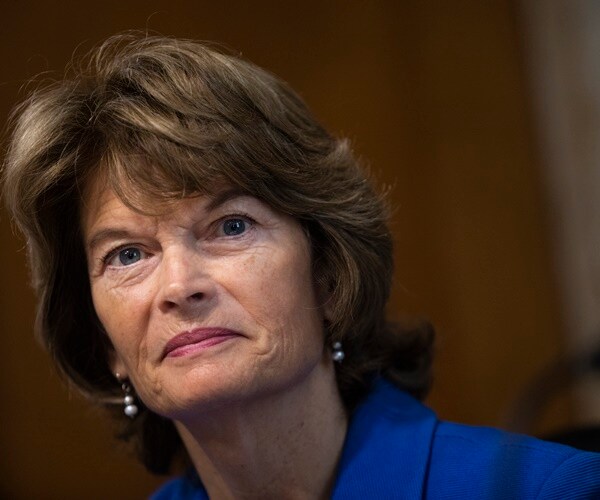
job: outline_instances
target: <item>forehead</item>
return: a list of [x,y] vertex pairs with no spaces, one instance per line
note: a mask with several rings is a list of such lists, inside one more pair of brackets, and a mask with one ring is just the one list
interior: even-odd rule
[[99,210],[103,207],[123,205],[141,216],[162,216],[174,210],[182,201],[199,197],[204,197],[208,199],[221,197],[222,193],[236,190],[238,195],[251,193],[243,193],[241,188],[235,189],[223,179],[206,179],[202,191],[188,189],[183,185],[175,190],[162,188],[158,180],[150,186],[144,181],[137,183],[127,178],[124,167],[111,168],[108,164],[100,167],[85,179],[81,183],[79,202],[80,220],[82,224],[93,215],[97,215]]
[[199,207],[198,198],[203,199],[202,208],[208,208],[212,200],[222,197],[224,193],[231,193],[225,186],[221,188],[213,194],[174,198],[160,197],[153,194],[145,193],[139,188],[130,184],[121,184],[119,192],[106,180],[105,176],[98,175],[85,184],[80,197],[80,226],[84,242],[88,242],[90,232],[98,226],[109,226],[114,225],[125,219],[131,222],[138,221],[147,225],[150,219],[156,219],[167,216],[175,211],[185,213],[187,207]]
[[108,187],[112,189],[125,205],[142,214],[149,215],[160,215],[169,209],[174,202],[199,194],[210,196],[232,185],[237,185],[251,195],[254,191],[254,182],[244,182],[245,177],[232,165],[225,166],[209,162],[206,158],[196,157],[190,152],[182,156],[181,151],[171,151],[159,147],[157,153],[162,153],[163,161],[132,146],[132,150],[123,152],[112,147],[107,148],[105,156],[95,165],[89,167],[80,180],[80,184],[83,188],[82,198],[83,204],[93,199]]
[[[244,196],[251,196],[239,189],[222,183],[215,187],[213,192],[206,194],[199,194],[191,196],[174,198],[161,198],[150,194],[142,193],[134,186],[128,186],[119,193],[103,178],[99,177],[92,180],[86,184],[82,192],[80,203],[80,224],[82,229],[84,240],[88,239],[90,231],[96,226],[114,223],[122,219],[145,221],[147,224],[148,218],[167,218],[171,215],[195,212],[199,210],[210,211],[223,204],[233,198]],[[132,199],[125,198],[128,194],[132,194]]]

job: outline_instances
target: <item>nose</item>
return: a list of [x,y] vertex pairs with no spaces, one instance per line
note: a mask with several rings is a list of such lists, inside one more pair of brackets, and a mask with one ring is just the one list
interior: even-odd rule
[[158,307],[163,313],[170,312],[177,312],[181,314],[197,314],[199,309],[206,307],[214,295],[214,283],[206,270],[206,266],[202,265],[202,260],[194,249],[179,246],[169,248],[164,251],[160,265],[160,276],[159,291],[157,297]]

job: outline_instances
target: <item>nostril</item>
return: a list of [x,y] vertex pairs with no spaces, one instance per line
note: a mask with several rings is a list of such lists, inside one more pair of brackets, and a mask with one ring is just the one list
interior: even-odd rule
[[177,304],[174,302],[169,300],[165,300],[162,305],[162,306],[165,310],[169,310],[177,307]]
[[190,296],[190,299],[199,300],[201,300],[203,298],[203,294],[199,292],[197,293],[195,293]]

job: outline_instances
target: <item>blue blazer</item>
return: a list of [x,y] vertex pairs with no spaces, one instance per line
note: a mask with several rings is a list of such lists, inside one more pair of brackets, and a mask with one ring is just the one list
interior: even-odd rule
[[[489,428],[461,425],[439,421],[431,410],[384,379],[378,379],[369,395],[352,416],[332,496],[333,500],[401,499],[600,499],[600,454],[580,451],[572,448]],[[192,474],[167,482],[152,498],[156,500],[175,499],[209,499],[197,476]]]

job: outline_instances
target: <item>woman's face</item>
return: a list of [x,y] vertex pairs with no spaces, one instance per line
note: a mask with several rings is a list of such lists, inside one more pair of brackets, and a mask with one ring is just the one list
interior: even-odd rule
[[82,222],[94,307],[114,347],[112,370],[131,380],[139,396],[148,407],[166,417],[180,419],[199,410],[271,394],[302,382],[325,363],[330,363],[323,346],[323,314],[312,279],[309,242],[301,226],[294,219],[276,212],[255,198],[225,189],[212,197],[202,196],[177,201],[159,216],[142,215],[126,207],[113,192],[97,183],[89,188],[83,204]]

